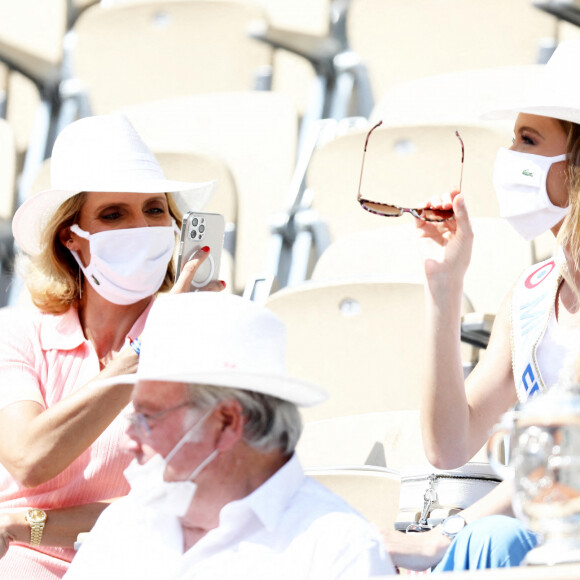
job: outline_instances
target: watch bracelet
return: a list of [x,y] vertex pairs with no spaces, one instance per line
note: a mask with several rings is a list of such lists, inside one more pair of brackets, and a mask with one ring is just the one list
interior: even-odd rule
[[44,528],[45,523],[39,523],[31,525],[31,537],[29,545],[33,547],[37,547],[40,546]]

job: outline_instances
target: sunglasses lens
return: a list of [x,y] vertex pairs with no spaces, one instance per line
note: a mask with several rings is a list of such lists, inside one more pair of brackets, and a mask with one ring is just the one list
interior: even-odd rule
[[453,210],[429,209],[418,209],[416,210],[418,217],[426,221],[431,221],[435,222],[442,221],[446,221],[454,216]]
[[361,200],[361,204],[365,210],[387,217],[397,217],[402,215],[403,211],[402,209],[392,205],[379,203],[365,200]]

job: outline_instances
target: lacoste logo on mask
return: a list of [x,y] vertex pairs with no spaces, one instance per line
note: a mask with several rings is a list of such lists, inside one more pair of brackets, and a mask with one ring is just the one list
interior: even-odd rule
[[522,174],[526,176],[533,177],[534,175],[532,171],[528,169],[524,169],[522,172]]

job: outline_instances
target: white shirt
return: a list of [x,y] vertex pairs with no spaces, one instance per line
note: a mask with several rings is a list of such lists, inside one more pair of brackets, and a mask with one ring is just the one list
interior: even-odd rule
[[212,580],[242,578],[255,580],[276,578],[292,580],[361,579],[395,573],[389,557],[384,550],[377,530],[342,499],[305,474],[295,454],[285,465],[253,493],[221,508],[218,527],[210,531],[184,554],[181,525],[176,517],[156,515],[152,510],[139,506],[130,494],[105,510],[79,551],[66,575],[66,580],[115,579],[191,579]]

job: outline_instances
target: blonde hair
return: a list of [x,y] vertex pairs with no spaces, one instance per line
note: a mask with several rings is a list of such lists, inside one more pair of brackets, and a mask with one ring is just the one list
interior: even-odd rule
[[568,166],[568,179],[569,201],[571,208],[564,221],[559,231],[557,238],[557,243],[567,249],[570,258],[576,270],[580,270],[580,125],[566,121],[559,121],[562,125],[567,133],[567,141],[566,150]]
[[[34,305],[42,311],[51,314],[62,314],[71,307],[78,307],[82,289],[82,272],[71,253],[62,243],[60,239],[61,231],[77,222],[81,210],[86,200],[86,193],[82,192],[72,197],[61,204],[41,234],[42,253],[32,256],[18,255],[17,264],[18,271],[26,281],[26,286]],[[168,266],[165,278],[158,292],[165,292],[171,289],[174,281],[176,267],[172,259]],[[181,215],[175,202],[171,195],[166,194],[170,214],[176,220],[178,227],[181,227]]]

